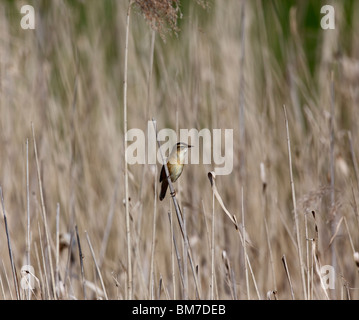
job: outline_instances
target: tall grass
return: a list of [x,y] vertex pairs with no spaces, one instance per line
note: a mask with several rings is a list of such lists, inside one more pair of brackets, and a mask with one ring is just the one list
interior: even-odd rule
[[[217,299],[327,299],[358,299],[358,211],[359,195],[358,164],[359,40],[358,36],[359,6],[355,1],[334,1],[336,30],[320,29],[320,3],[316,1],[176,1],[172,7],[154,8],[142,6],[153,2],[132,1],[129,21],[127,17],[129,1],[77,1],[34,1],[36,30],[20,29],[20,2],[0,2],[0,184],[4,198],[5,210],[0,227],[0,299],[177,299],[188,298]],[[186,165],[182,176],[174,185],[187,237],[182,236],[171,197],[157,202],[159,165],[125,165],[125,127],[147,130],[148,121],[155,118],[158,128],[234,129],[234,168],[230,176],[215,176],[215,192],[207,175],[214,170],[214,164]],[[335,288],[323,290],[320,283],[320,266],[335,264]],[[22,279],[34,279],[34,290],[24,289]],[[28,262],[34,267],[34,275],[19,272]],[[290,165],[288,161],[288,139],[290,135]],[[286,105],[287,123],[284,116],[282,105]],[[11,255],[7,243],[11,239]]]

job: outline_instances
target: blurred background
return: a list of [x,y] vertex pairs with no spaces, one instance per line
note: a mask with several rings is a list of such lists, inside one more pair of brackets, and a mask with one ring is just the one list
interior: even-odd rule
[[[358,151],[359,135],[359,1],[266,1],[254,0],[200,1],[180,0],[172,2],[136,1],[131,5],[128,45],[127,106],[127,127],[147,130],[148,121],[155,117],[158,129],[233,129],[234,145],[234,168],[230,175],[216,177],[216,186],[226,208],[246,230],[247,246],[243,246],[238,233],[213,194],[207,174],[215,165],[187,165],[175,186],[180,207],[184,216],[201,299],[357,299],[359,286],[358,272],[359,220],[357,204],[359,200]],[[1,1],[0,6],[0,183],[3,193],[9,236],[6,235],[2,209],[0,223],[0,299],[17,299],[7,242],[9,237],[19,286],[19,296],[24,299],[124,299],[129,297],[125,201],[124,122],[124,85],[126,22],[129,2],[112,0],[60,1]],[[196,285],[169,193],[162,203],[158,201],[160,165],[128,165],[128,183],[133,299],[197,299]],[[22,265],[32,265],[37,279],[31,295],[20,286]],[[21,29],[21,7],[26,4],[33,5],[35,14],[35,29]],[[320,284],[320,267],[332,266],[334,289],[323,289]],[[335,29],[322,30],[323,5],[334,7]],[[283,105],[287,109],[295,199],[294,206],[289,164],[287,138]],[[35,133],[39,170],[36,161],[31,123]],[[80,243],[83,259],[78,256]],[[38,172],[43,183],[40,190]],[[74,226],[78,228],[78,242]]]

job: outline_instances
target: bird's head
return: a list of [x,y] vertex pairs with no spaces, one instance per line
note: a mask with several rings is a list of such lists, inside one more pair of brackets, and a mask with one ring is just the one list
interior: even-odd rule
[[194,147],[192,146],[182,142],[178,142],[176,145],[177,149],[177,153],[178,152],[185,154],[186,154],[189,148]]

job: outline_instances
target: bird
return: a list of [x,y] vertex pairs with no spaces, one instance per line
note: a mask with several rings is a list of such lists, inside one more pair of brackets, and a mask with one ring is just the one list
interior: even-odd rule
[[[179,178],[182,173],[184,165],[184,158],[189,148],[194,147],[182,142],[178,142],[173,148],[166,162],[170,178],[173,183]],[[165,197],[168,186],[168,181],[164,165],[163,165],[160,173],[160,177],[159,181],[162,182],[160,194],[159,198],[161,202]]]

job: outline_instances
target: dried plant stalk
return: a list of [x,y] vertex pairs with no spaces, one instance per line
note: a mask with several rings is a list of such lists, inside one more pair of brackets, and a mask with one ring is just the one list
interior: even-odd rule
[[2,207],[4,222],[7,240],[9,254],[11,265],[14,283],[16,294],[18,301],[20,298],[20,297],[17,279],[16,270],[14,262],[13,253],[12,251],[10,237],[8,227],[6,214],[5,209],[4,200],[1,185],[0,188],[0,194]]
[[291,154],[291,146],[290,141],[289,128],[287,114],[285,105],[283,105],[284,113],[285,117],[286,133],[287,138],[288,158],[289,162],[290,180],[292,195],[295,225],[296,229],[297,242],[297,246],[299,258],[301,275],[302,281],[303,291],[305,299],[307,299],[307,295],[305,278],[304,269],[304,264],[302,255],[302,251],[300,237],[300,233],[299,222],[296,204],[295,189],[293,175],[292,161]]

